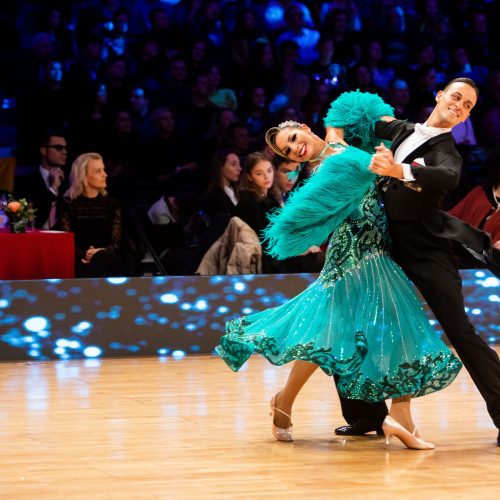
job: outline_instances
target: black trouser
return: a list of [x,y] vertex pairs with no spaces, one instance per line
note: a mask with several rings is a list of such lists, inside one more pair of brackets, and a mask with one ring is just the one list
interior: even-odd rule
[[464,309],[464,301],[462,293],[462,282],[453,253],[451,241],[432,235],[420,222],[403,222],[389,221],[394,248],[394,258],[417,287],[436,317],[485,401],[489,412],[496,426],[500,428],[500,361],[498,356],[476,332]]
[[[470,375],[473,381],[486,402],[488,411],[496,426],[500,428],[500,361],[497,355],[476,332],[464,310],[464,302],[462,292],[462,283],[450,241],[430,234],[420,222],[403,222],[389,221],[394,250],[394,258],[421,292]],[[384,402],[374,403],[367,403],[340,397],[344,417],[349,424],[360,419],[365,419],[383,422],[382,409],[386,407]]]
[[[342,414],[347,423],[350,425],[361,419],[369,420],[374,422],[375,426],[380,426],[388,412],[387,406],[384,401],[374,403],[366,402],[361,400],[347,399],[339,394],[339,397],[341,406]],[[337,385],[340,376],[334,375],[334,380]]]

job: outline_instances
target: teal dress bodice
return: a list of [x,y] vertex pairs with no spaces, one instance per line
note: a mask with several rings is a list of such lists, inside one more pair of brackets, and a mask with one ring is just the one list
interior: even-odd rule
[[369,259],[387,252],[390,242],[386,218],[376,185],[372,185],[363,198],[359,206],[332,234],[329,241],[324,267],[319,278],[327,286],[334,283],[338,279],[358,266],[362,259]]

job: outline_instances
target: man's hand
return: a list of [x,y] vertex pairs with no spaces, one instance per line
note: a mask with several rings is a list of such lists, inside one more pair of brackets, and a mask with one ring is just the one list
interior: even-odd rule
[[374,173],[381,176],[393,177],[399,179],[403,179],[404,177],[403,168],[401,164],[395,162],[392,151],[387,148],[382,142],[379,146],[375,147],[376,152],[373,156],[369,169]]
[[49,172],[50,186],[55,190],[57,191],[62,183],[64,179],[64,173],[62,169],[58,167],[54,167],[49,170]]

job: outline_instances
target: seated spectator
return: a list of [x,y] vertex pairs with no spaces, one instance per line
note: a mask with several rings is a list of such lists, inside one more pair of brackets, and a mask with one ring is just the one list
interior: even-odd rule
[[32,202],[36,211],[35,227],[42,229],[50,229],[56,224],[57,201],[60,195],[60,189],[65,177],[64,168],[67,158],[67,144],[64,133],[58,131],[52,130],[46,132],[42,137],[40,143],[40,165],[29,175],[24,178],[16,178],[16,196],[23,197]]
[[449,211],[450,214],[490,234],[495,248],[500,249],[500,150],[496,150],[490,157],[487,162],[488,170],[488,176],[486,182],[470,191],[465,198]]
[[73,163],[70,175],[70,185],[58,207],[58,229],[73,232],[75,239],[75,273],[77,277],[129,276],[133,274],[132,260],[123,254],[124,247],[122,243],[122,215],[118,202],[107,195],[106,188],[106,174],[102,157],[96,153],[85,153],[76,158]]
[[185,230],[196,209],[198,197],[195,193],[186,192],[175,195],[165,194],[150,207],[147,213],[151,225],[145,228],[146,234],[155,250],[160,257],[167,250],[176,249],[188,243],[189,236]]
[[227,139],[228,129],[230,125],[238,120],[236,113],[233,109],[222,107],[215,111],[209,130],[205,138],[205,143],[208,151],[214,152],[227,145]]
[[[280,206],[280,202],[279,197],[273,185],[274,177],[274,168],[271,162],[264,157],[262,153],[257,152],[249,154],[245,162],[243,178],[242,179],[242,189],[240,193],[240,201],[237,207],[236,215],[250,226],[261,239],[263,229],[268,225],[268,214],[274,209]],[[263,273],[283,272],[282,264],[265,253],[263,254]]]
[[412,102],[417,109],[426,106],[434,106],[437,92],[437,72],[435,66],[424,64],[416,72],[416,76],[412,90],[411,88]]
[[319,31],[307,27],[302,9],[296,3],[292,3],[285,9],[285,14],[286,28],[279,36],[276,41],[277,47],[286,40],[294,40],[299,46],[299,54],[298,63],[301,65],[307,65],[312,63],[317,57],[317,46],[320,36]]
[[371,39],[368,43],[365,49],[365,61],[371,72],[373,83],[376,87],[381,88],[384,92],[388,91],[390,82],[394,79],[395,73],[393,68],[387,67],[383,64],[383,50],[381,42],[375,39]]
[[239,112],[243,122],[247,125],[252,146],[255,146],[261,138],[269,125],[269,113],[267,105],[267,98],[265,89],[262,87],[257,85],[249,90],[244,96],[243,102]]
[[486,83],[488,75],[488,69],[484,66],[475,65],[470,63],[469,56],[465,47],[461,46],[458,46],[452,51],[450,68],[448,68],[449,78],[452,79],[460,77],[465,77],[473,79],[476,84],[481,88]]
[[398,119],[406,119],[415,122],[417,118],[417,112],[411,105],[411,98],[408,83],[402,79],[395,79],[390,83],[388,93],[388,103],[394,107],[395,113],[395,117]]
[[222,149],[215,152],[211,161],[211,172],[209,185],[200,205],[200,208],[212,219],[217,215],[223,213],[232,216],[236,215],[239,198],[239,194],[238,185],[242,169],[240,164],[240,160],[236,152],[230,149]]
[[300,163],[292,161],[287,158],[281,156],[275,155],[273,162],[276,169],[275,180],[275,185],[279,195],[281,205],[283,205],[292,190],[298,181],[298,175],[294,178],[288,175],[300,168]]
[[246,156],[249,152],[250,144],[250,136],[248,128],[244,123],[238,121],[230,124],[227,130],[227,146],[234,150],[238,155],[240,157],[240,161],[243,161]]
[[131,91],[130,96],[130,105],[133,131],[140,136],[145,138],[150,136],[152,133],[150,119],[150,103],[149,96],[146,90],[139,86],[134,86]]
[[481,133],[478,138],[481,144],[488,148],[493,148],[497,146],[500,135],[500,88],[498,88],[493,96],[494,99],[493,106],[486,111],[482,118],[480,127]]
[[146,148],[144,161],[145,169],[145,177],[151,178],[154,184],[162,183],[164,186],[167,182],[170,186],[179,184],[179,178],[189,176],[190,172],[196,170],[198,165],[194,159],[196,152],[190,147],[186,137],[177,131],[176,121],[174,114],[169,108],[162,107],[154,110],[151,115],[153,134]]

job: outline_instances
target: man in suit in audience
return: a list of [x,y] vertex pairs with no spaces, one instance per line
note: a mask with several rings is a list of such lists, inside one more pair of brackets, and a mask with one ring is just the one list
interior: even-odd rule
[[23,197],[31,201],[36,210],[36,216],[35,227],[41,229],[49,229],[53,228],[56,222],[56,206],[58,198],[63,195],[61,186],[64,180],[65,176],[63,169],[67,160],[67,143],[63,133],[56,131],[47,131],[42,137],[40,143],[40,152],[41,158],[40,165],[30,174],[24,180],[17,196]]

